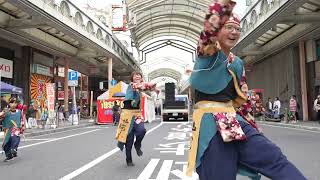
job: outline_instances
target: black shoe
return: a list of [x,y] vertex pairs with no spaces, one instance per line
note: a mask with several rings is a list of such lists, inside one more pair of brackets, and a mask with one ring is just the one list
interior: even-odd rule
[[8,162],[12,160],[13,158],[14,157],[11,156],[7,157],[4,161],[4,162]]
[[132,159],[130,160],[126,159],[127,166],[130,166],[128,167],[132,166],[131,167],[134,166],[133,161],[132,163]]
[[122,152],[124,148],[124,146],[125,144],[120,142],[119,143],[118,141],[117,146]]
[[136,148],[137,155],[139,156],[139,157],[143,155],[143,153],[141,149],[142,148]]
[[17,150],[13,149],[11,151],[13,157],[17,157]]
[[134,164],[133,162],[127,162],[127,166],[131,167],[135,165]]

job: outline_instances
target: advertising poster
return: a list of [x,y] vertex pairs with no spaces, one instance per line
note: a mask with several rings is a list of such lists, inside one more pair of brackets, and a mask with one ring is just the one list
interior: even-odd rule
[[98,119],[97,124],[108,124],[113,123],[113,115],[112,108],[114,105],[115,100],[117,103],[121,108],[121,109],[124,107],[123,98],[115,98],[113,99],[103,100],[99,100],[97,101],[97,105],[98,111],[97,109],[98,115]]
[[51,78],[46,76],[36,74],[32,74],[31,77],[31,100],[33,100],[38,106],[43,107],[46,103],[47,98],[46,85],[47,83],[51,83]]

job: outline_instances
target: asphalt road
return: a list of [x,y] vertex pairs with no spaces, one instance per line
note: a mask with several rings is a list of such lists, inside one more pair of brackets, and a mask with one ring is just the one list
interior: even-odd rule
[[[134,167],[126,167],[125,154],[116,147],[116,141],[114,140],[115,130],[115,126],[96,126],[84,128],[58,133],[24,139],[20,144],[19,157],[12,161],[8,162],[0,162],[0,171],[1,179],[19,180],[23,179],[32,180],[70,179],[89,180],[146,180],[187,179],[184,175],[184,171],[186,167],[187,153],[187,145],[190,135],[191,125],[184,123],[164,123],[161,125],[159,121],[146,124],[148,132],[143,142],[143,149],[144,155],[138,158],[133,148],[133,155]],[[320,180],[320,158],[319,154],[320,144],[320,132],[315,132],[303,130],[266,126],[262,126],[265,135],[278,145],[292,162],[303,172],[308,179],[313,180]],[[243,180],[248,178],[242,177],[238,177],[239,180]],[[196,174],[190,179],[197,179]]]

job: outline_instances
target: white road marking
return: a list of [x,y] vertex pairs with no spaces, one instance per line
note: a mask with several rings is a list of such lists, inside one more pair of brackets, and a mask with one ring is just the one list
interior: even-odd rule
[[50,133],[51,134],[46,134],[34,136],[32,137],[39,137],[43,136],[54,135],[63,133],[73,131],[84,129],[87,127],[82,127],[80,128],[72,129],[58,132]]
[[192,122],[171,122],[165,121],[167,122],[161,122],[164,124],[188,124]]
[[23,139],[22,137],[21,142],[34,141],[46,141],[55,139],[57,138],[50,138],[36,139],[31,138]]
[[142,173],[141,173],[137,179],[128,179],[131,180],[149,180],[151,178],[152,174],[154,171],[160,160],[161,159],[151,159],[147,165],[144,169]]
[[175,164],[180,165],[187,165],[189,163],[187,162],[175,162]]
[[[114,148],[114,149],[95,159],[87,164],[86,164],[78,169],[65,176],[59,179],[62,180],[69,180],[74,178],[91,168],[100,163],[107,158],[111,156],[121,150],[118,148]],[[162,124],[161,122],[160,124],[153,128],[147,131],[146,135],[152,132],[163,125]]]
[[197,174],[194,172],[191,177],[186,176],[186,172],[181,171],[176,169],[176,170],[171,171],[171,173],[180,178],[179,180],[197,180],[199,179]]
[[273,127],[287,129],[296,130],[303,131],[307,132],[320,133],[320,131],[315,131],[303,129],[297,128],[286,127],[274,125],[260,124],[260,125],[264,126],[268,126]]
[[164,160],[164,163],[163,163],[156,179],[157,180],[165,180],[169,179],[171,169],[173,164],[173,160]]
[[107,129],[110,127],[102,126],[90,126],[86,127],[86,129]]
[[[190,177],[186,176],[187,166],[187,162],[175,162],[175,164],[173,160],[164,160],[162,164],[159,172],[155,172],[156,168],[158,165],[160,161],[160,159],[151,159],[140,175],[139,175],[137,179],[128,179],[131,180],[169,180],[170,174],[172,174],[179,178],[180,179],[170,179],[173,180],[198,180],[199,178],[196,172],[193,172],[192,177]],[[182,164],[182,170],[175,168],[173,169],[175,170],[171,170],[173,165],[173,164],[181,166]],[[155,179],[151,179],[151,178],[154,173],[157,173],[157,178]]]
[[[43,144],[56,141],[69,138],[77,136],[86,134],[91,133],[97,131],[99,131],[99,129],[94,129],[96,130],[92,130],[81,133],[76,134],[63,137],[59,138],[57,138],[41,142],[36,143],[23,146],[22,146],[17,149],[22,149],[34,146]],[[1,154],[4,151],[0,151]]]

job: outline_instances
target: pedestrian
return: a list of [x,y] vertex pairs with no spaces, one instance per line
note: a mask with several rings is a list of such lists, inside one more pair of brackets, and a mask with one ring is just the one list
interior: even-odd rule
[[114,106],[112,107],[113,115],[113,120],[114,126],[118,125],[120,119],[120,115],[121,109],[119,105],[118,106],[117,101],[114,101]]
[[297,121],[296,112],[297,114],[297,105],[296,96],[294,95],[292,95],[290,99],[289,106],[290,113],[290,117],[289,119],[293,122],[291,123],[296,123]]
[[280,117],[281,107],[281,103],[279,99],[279,97],[276,97],[273,103],[273,114],[275,119],[281,118]]
[[317,114],[316,118],[319,123],[320,123],[320,95],[318,95],[314,102],[313,108],[316,112]]
[[220,0],[211,4],[205,22],[206,28],[201,34],[198,50],[198,56],[192,73],[190,79],[190,85],[195,91],[195,108],[193,116],[193,132],[188,162],[187,175],[191,176],[195,167],[200,179],[201,180],[235,180],[238,172],[245,174],[253,179],[260,179],[259,174],[275,180],[304,180],[306,179],[296,167],[288,161],[279,148],[269,140],[259,131],[250,111],[250,101],[247,101],[247,97],[243,92],[243,86],[247,92],[245,72],[243,62],[240,58],[231,53],[231,48],[235,46],[240,36],[240,19],[231,12],[236,2],[229,0]]
[[40,120],[41,118],[41,128],[45,129],[45,127],[48,117],[49,114],[47,105],[44,105],[43,109],[42,107],[41,116]]
[[6,157],[5,162],[9,161],[15,157],[17,157],[17,152],[20,141],[20,137],[22,134],[24,130],[24,125],[25,121],[23,117],[22,111],[17,109],[17,102],[16,98],[10,98],[9,103],[9,110],[7,111],[2,111],[0,114],[0,120],[3,121],[4,135],[5,133],[4,138],[2,146],[3,150],[5,153]]
[[[146,133],[146,130],[144,126],[144,120],[141,113],[141,108],[140,104],[141,100],[141,93],[144,91],[155,90],[155,84],[149,83],[144,83],[142,78],[142,74],[139,72],[133,72],[131,75],[131,82],[127,89],[125,98],[124,103],[124,107],[122,110],[118,127],[116,135],[116,138],[118,142],[118,146],[122,152],[124,146],[126,153],[126,160],[127,166],[134,166],[132,159],[132,155],[131,152],[133,144],[136,150],[138,157],[143,155],[141,148],[143,139]],[[133,141],[135,136],[135,142]]]
[[268,100],[266,104],[267,112],[267,117],[269,118],[273,117],[273,102],[272,102],[270,97],[268,97]]
[[61,102],[60,101],[58,108],[57,109],[58,116],[58,120],[60,123],[61,121],[63,125],[65,120],[64,111],[64,104],[63,106]]
[[28,110],[28,123],[30,128],[37,127],[36,115],[38,110],[34,102],[35,101],[31,101],[31,103]]

